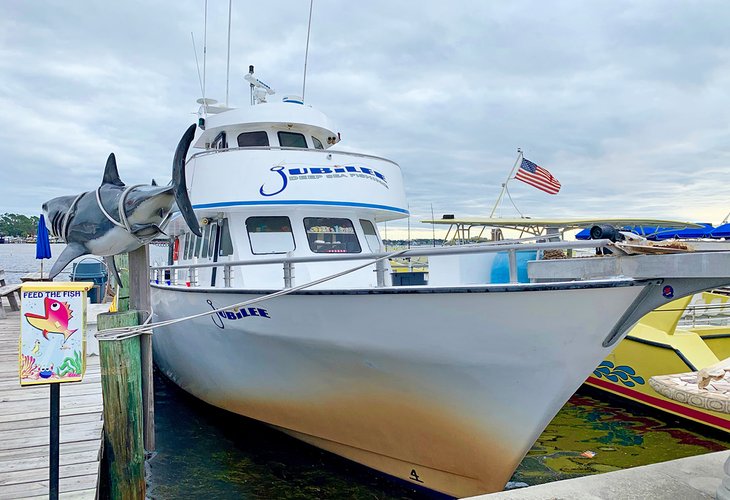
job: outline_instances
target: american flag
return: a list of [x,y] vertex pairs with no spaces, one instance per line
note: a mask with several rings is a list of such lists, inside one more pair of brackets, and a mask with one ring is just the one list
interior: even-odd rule
[[541,190],[550,194],[557,194],[561,187],[560,182],[547,170],[526,159],[523,158],[521,165],[517,172],[515,178]]

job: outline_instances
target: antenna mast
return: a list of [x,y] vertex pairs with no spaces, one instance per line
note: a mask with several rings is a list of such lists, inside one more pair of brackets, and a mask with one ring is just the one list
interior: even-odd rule
[[200,66],[198,60],[197,51],[195,43],[194,36],[193,32],[191,32],[191,36],[196,64],[198,74],[199,82],[201,89],[201,96],[203,100],[204,101],[205,101],[205,97],[204,86],[203,81],[201,77]]
[[[205,0],[204,15],[204,36],[203,59],[203,77],[202,84],[203,94],[203,98],[205,98],[206,74],[207,45],[207,20],[208,2],[209,1]],[[207,106],[206,111],[207,113]]]
[[231,16],[232,0],[229,0],[228,19],[228,37],[227,60],[226,87],[225,107],[228,107],[229,99],[229,85],[230,63],[230,51],[231,29]]
[[311,28],[312,13],[313,7],[313,0],[310,0],[310,6],[308,26],[306,45],[305,53],[304,70],[303,78],[302,97],[302,102],[304,102],[305,94],[306,81],[307,65],[309,44]]

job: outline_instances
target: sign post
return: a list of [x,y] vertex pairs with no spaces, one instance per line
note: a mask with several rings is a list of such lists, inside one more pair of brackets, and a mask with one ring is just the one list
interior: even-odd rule
[[86,293],[94,284],[85,282],[28,282],[21,287],[21,322],[19,346],[19,377],[21,386],[48,384],[50,388],[50,434],[49,457],[49,497],[53,500],[59,497],[59,444],[60,422],[60,383],[82,381],[86,367]]

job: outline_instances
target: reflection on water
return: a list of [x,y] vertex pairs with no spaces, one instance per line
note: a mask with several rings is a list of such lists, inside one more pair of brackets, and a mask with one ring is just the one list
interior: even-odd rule
[[[300,499],[322,498],[381,499],[423,499],[444,497],[413,489],[409,485],[300,442],[262,424],[212,407],[189,396],[158,374],[155,379],[156,403],[157,455],[148,462],[148,497],[156,499],[196,498]],[[683,423],[644,413],[638,409],[627,410],[584,394],[572,397],[540,437],[514,475],[511,481],[536,484],[664,461],[729,448],[730,443],[718,437],[704,437],[699,429],[689,430]]]
[[580,393],[573,396],[544,431],[516,471],[512,480],[523,482],[531,485],[644,465],[727,449],[730,444],[719,432],[715,437],[707,437],[708,433],[683,421],[642,411],[637,405],[628,410],[621,406]]

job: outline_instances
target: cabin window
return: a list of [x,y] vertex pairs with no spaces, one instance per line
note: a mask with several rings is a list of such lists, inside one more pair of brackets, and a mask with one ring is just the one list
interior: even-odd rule
[[230,232],[228,220],[227,218],[223,218],[220,223],[220,228],[221,236],[220,245],[219,256],[227,256],[233,254],[233,247]]
[[185,237],[185,247],[184,258],[187,260],[191,258],[192,248],[193,237],[194,237],[192,233],[187,233]]
[[167,265],[173,265],[175,260],[178,260],[179,240],[177,237],[171,237],[168,241],[168,254]]
[[245,132],[238,135],[237,140],[239,147],[269,147],[269,141],[267,133],[264,131],[256,131],[254,132]]
[[252,253],[257,254],[286,253],[295,249],[295,245],[290,221],[288,217],[270,216],[264,216],[262,217],[251,217],[246,220],[246,226],[249,237]]
[[212,224],[207,224],[204,228],[203,235],[203,239],[200,256],[202,258],[206,258],[208,257]]
[[353,224],[349,219],[339,218],[305,218],[304,223],[310,248],[314,253],[357,253],[361,252],[361,248],[355,232]]
[[199,257],[201,248],[202,238],[197,236],[195,236],[194,253],[194,257]]
[[381,249],[380,241],[376,230],[372,222],[368,220],[361,219],[360,221],[365,237],[366,242],[371,252],[379,252]]
[[211,148],[216,149],[223,149],[228,148],[227,137],[225,131],[221,131],[215,138],[211,144]]
[[324,149],[324,148],[320,140],[313,136],[312,137],[312,141],[314,145],[315,149]]
[[306,140],[303,134],[290,132],[279,131],[278,136],[279,142],[281,147],[302,148],[307,148]]
[[208,254],[210,258],[216,260],[214,258],[215,254],[215,250],[216,240],[218,236],[218,224],[214,222],[214,223],[210,224],[211,228],[210,233],[210,237],[208,249]]

